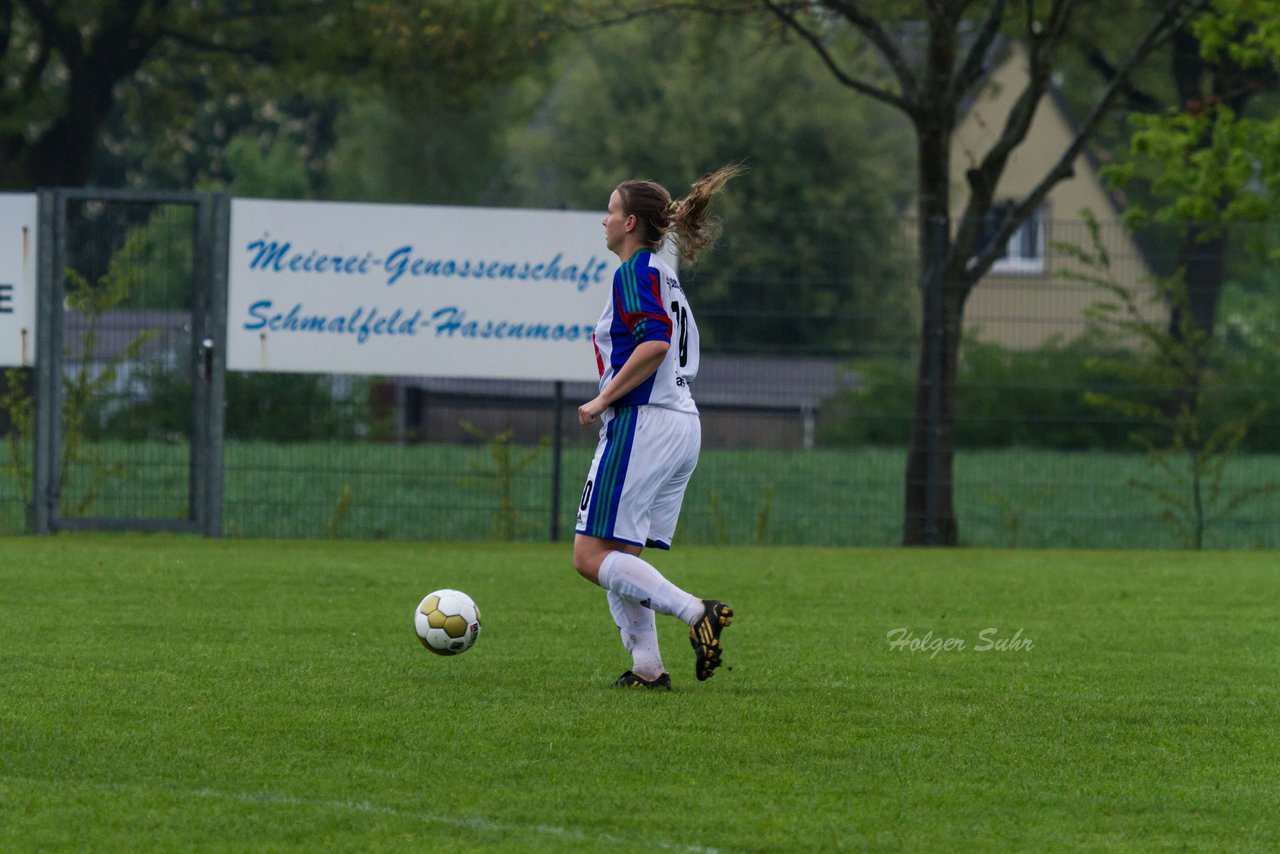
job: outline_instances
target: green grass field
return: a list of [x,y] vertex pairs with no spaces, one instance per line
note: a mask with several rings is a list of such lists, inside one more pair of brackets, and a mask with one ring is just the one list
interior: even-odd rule
[[[0,539],[0,851],[636,851],[1276,850],[1280,845],[1280,790],[1275,783],[1280,656],[1280,567],[1265,553],[684,548],[653,558],[670,578],[697,594],[725,598],[739,614],[724,638],[727,669],[699,684],[682,626],[667,617],[660,627],[675,690],[667,694],[610,689],[607,684],[628,666],[600,591],[572,574],[567,546],[204,540],[172,536],[82,535]],[[467,590],[483,608],[484,631],[474,650],[452,660],[427,654],[412,636],[411,611],[424,593],[445,585]]]

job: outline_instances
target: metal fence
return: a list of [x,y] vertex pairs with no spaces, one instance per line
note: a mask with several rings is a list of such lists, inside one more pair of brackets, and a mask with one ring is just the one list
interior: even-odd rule
[[[1169,314],[1153,283],[1179,266],[1176,239],[1132,241],[1113,223],[1101,230],[1112,246],[1109,268],[1082,268],[1073,246],[1089,251],[1091,236],[1081,222],[1045,222],[1010,248],[1006,263],[979,283],[967,305],[955,396],[953,499],[962,545],[1055,548],[1280,548],[1280,275],[1245,250],[1280,246],[1275,225],[1235,229],[1222,293],[1214,295],[1214,345],[1196,350],[1190,385],[1175,358],[1143,339],[1140,325],[1123,329],[1089,318],[1105,300],[1127,308],[1100,280],[1129,289],[1134,317],[1158,337]],[[704,336],[704,365],[693,387],[703,418],[704,450],[686,500],[677,537],[679,543],[890,546],[902,543],[907,456],[920,356],[920,308],[912,232],[906,225],[875,274],[891,281],[865,281],[850,270],[846,287],[875,290],[883,298],[829,301],[798,293],[784,246],[754,282],[717,280],[729,242],[685,277]],[[568,540],[596,435],[578,426],[575,407],[595,394],[592,384],[230,372],[226,377],[219,527],[222,536],[423,540]],[[127,482],[131,497],[167,517],[190,493],[189,387],[184,372],[169,369],[202,358],[191,313],[136,299],[64,317],[60,334],[76,358],[63,368],[62,387],[86,391],[83,399],[60,405],[82,469],[64,486],[64,517],[107,515]],[[30,369],[10,369],[0,390],[0,533],[31,531],[32,401],[37,392]],[[127,279],[126,229],[88,233],[70,264]],[[151,238],[191,242],[190,221],[171,211],[151,224]],[[156,288],[155,249],[140,255],[131,282]],[[897,326],[874,323],[877,311],[902,313]],[[734,304],[737,287],[756,296],[749,305]]]

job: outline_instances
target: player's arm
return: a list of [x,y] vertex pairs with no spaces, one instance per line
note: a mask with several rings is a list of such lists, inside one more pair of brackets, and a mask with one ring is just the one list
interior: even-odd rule
[[601,414],[614,402],[638,386],[655,373],[665,358],[670,346],[669,340],[647,340],[638,344],[627,360],[597,397],[578,408],[580,425],[588,425],[595,422]]

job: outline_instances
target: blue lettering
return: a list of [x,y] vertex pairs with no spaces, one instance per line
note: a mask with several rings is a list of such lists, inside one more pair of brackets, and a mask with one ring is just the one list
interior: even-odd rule
[[265,240],[258,240],[248,243],[247,250],[257,252],[250,264],[250,269],[259,269],[270,268],[277,272],[282,270],[282,259],[291,247],[290,243],[277,244],[274,240],[268,244]]
[[[403,320],[396,330],[397,333],[404,334],[412,336],[416,334],[421,321],[421,309],[415,311],[413,315]],[[399,314],[398,308],[395,314]]]
[[252,304],[248,310],[249,315],[256,319],[244,324],[243,328],[247,330],[253,330],[262,329],[267,323],[267,319],[264,313],[271,308],[272,304],[271,300],[262,300]]
[[368,316],[360,326],[357,332],[357,343],[364,344],[368,339],[371,334],[374,334],[374,319],[377,315],[377,309],[375,307],[370,309]]
[[458,318],[459,310],[455,307],[448,307],[437,310],[432,316],[431,320],[436,329],[437,336],[448,333],[451,337],[457,331],[461,324]]
[[592,282],[601,282],[607,265],[604,261],[596,262],[595,256],[593,255],[587,265],[584,266],[581,278],[579,278],[577,290],[580,292],[585,291]]
[[[365,275],[374,267],[381,266],[386,274],[386,285],[393,285],[405,277],[455,277],[493,280],[552,281],[573,282],[579,292],[606,279],[608,263],[593,255],[583,264],[564,265],[564,253],[558,253],[546,262],[514,262],[493,260],[414,257],[412,245],[399,246],[380,261],[372,252],[348,255],[324,253],[314,249],[303,252],[293,252],[291,242],[270,240],[264,237],[245,244],[251,254],[249,269],[282,272],[323,274]],[[265,325],[265,317],[256,321]]]
[[559,264],[562,258],[562,253],[557,253],[554,257],[545,267],[545,278],[553,280],[558,280],[560,273]]
[[418,326],[433,327],[437,337],[454,337],[505,340],[574,341],[589,337],[594,326],[585,325],[514,322],[506,320],[491,320],[480,321],[468,319],[466,312],[455,306],[449,306],[435,311],[428,320],[422,322],[419,311],[409,320],[401,321],[401,326],[414,328]]
[[387,284],[391,285],[404,275],[406,264],[412,247],[406,245],[395,250],[388,255],[383,265],[385,270],[388,274]]
[[296,329],[297,323],[297,316],[301,308],[300,304],[296,304],[290,309],[289,314],[282,316],[278,314],[273,316],[267,327],[273,331],[276,331],[281,328],[291,329]]

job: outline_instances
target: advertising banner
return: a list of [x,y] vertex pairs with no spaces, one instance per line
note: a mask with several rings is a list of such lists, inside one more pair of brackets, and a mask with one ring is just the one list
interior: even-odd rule
[[33,194],[0,194],[0,366],[32,366],[35,359],[36,284],[37,267],[36,250],[37,197]]
[[591,380],[597,377],[591,333],[609,294],[618,259],[605,248],[601,213],[583,212],[236,199],[232,201],[228,294],[228,367],[233,370],[552,380]]

